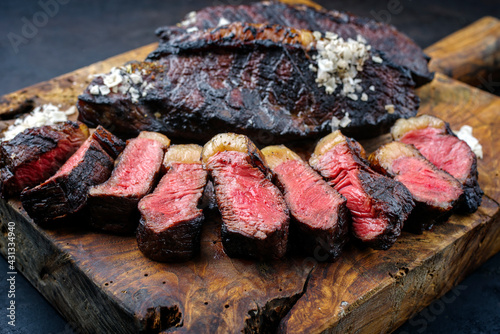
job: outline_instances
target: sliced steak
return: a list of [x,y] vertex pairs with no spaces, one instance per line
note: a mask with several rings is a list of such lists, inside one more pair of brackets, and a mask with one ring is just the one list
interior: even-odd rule
[[426,115],[412,118],[407,120],[403,119],[398,120],[390,131],[394,139],[404,143],[414,145],[420,152],[425,157],[437,167],[447,172],[461,182],[464,188],[464,193],[463,200],[460,204],[460,209],[469,213],[475,212],[481,203],[483,192],[480,187],[478,181],[477,158],[465,141],[459,139],[451,130],[450,125],[437,117]]
[[358,35],[364,37],[373,47],[386,53],[389,59],[395,63],[409,68],[420,85],[431,80],[432,76],[429,72],[427,65],[429,59],[418,45],[405,35],[390,25],[366,18],[361,18],[345,12],[322,10],[303,5],[290,5],[274,1],[272,2],[259,2],[249,5],[224,5],[205,8],[189,14],[178,28],[170,27],[164,27],[157,29],[156,33],[161,39],[163,43],[167,42],[174,36],[190,28],[207,29],[216,27],[231,22],[240,22],[274,24],[308,30],[325,32],[330,31],[338,34],[345,39],[349,38],[356,39]]
[[458,202],[463,193],[462,185],[448,173],[436,167],[423,156],[414,146],[405,144],[400,142],[391,142],[381,147],[371,154],[369,158],[371,165],[375,170],[392,177],[406,186],[411,193],[417,206],[408,222],[408,227],[411,231],[420,232],[426,229],[430,229],[434,223],[444,220],[451,214],[454,207]]
[[[21,200],[24,208],[31,218],[36,222],[40,224],[47,224],[57,218],[62,218],[77,212],[83,208],[86,202],[88,190],[94,185],[101,183],[108,179],[113,168],[114,160],[101,145],[102,135],[106,134],[105,138],[110,140],[114,137],[105,130],[101,128],[93,133],[53,176],[41,184],[33,188],[25,189],[21,194]],[[117,147],[123,144],[116,136],[113,140],[117,143],[113,147]]]
[[207,174],[201,163],[201,146],[190,144],[192,145],[176,145],[171,147],[165,156],[164,164],[167,171],[152,194],[145,196],[139,203],[139,208],[141,215],[140,223],[137,232],[138,248],[148,257],[157,261],[172,262],[185,261],[191,259],[199,252],[200,246],[201,227],[204,219],[203,211],[199,206],[207,179]]
[[88,203],[91,225],[100,230],[116,233],[130,233],[136,230],[139,220],[139,213],[137,206],[140,199],[152,191],[157,181],[162,164],[165,150],[169,147],[170,141],[166,136],[156,133],[142,132],[137,138],[130,140],[122,153],[119,157],[111,176],[107,181],[91,188],[89,192]]
[[[415,116],[420,101],[414,92],[414,83],[408,71],[393,64],[376,51],[369,51],[356,44],[364,58],[362,68],[355,76],[351,84],[331,83],[332,77],[321,87],[317,84],[318,74],[317,46],[330,43],[333,37],[319,36],[308,31],[274,26],[233,24],[228,27],[180,35],[150,55],[150,61],[129,64],[126,68],[116,69],[110,74],[97,76],[79,98],[78,106],[80,120],[90,125],[101,124],[123,137],[134,137],[140,131],[155,131],[164,133],[170,137],[196,141],[208,140],[223,129],[245,134],[258,143],[264,137],[272,136],[275,143],[306,138],[316,138],[340,127],[348,134],[358,137],[370,137],[386,132],[397,119]],[[104,96],[100,90],[115,75],[123,80]],[[351,71],[338,70],[345,75]]]
[[365,152],[359,144],[351,139],[344,136],[339,130],[322,139],[317,145],[310,161],[311,166],[319,172],[326,180],[332,186],[347,199],[347,206],[352,216],[352,230],[355,237],[375,248],[384,249],[391,247],[399,236],[404,223],[412,211],[414,204],[411,194],[404,185],[390,178],[376,173],[368,166],[367,162],[363,157]]
[[289,246],[303,254],[312,256],[316,259],[322,261],[332,261],[336,259],[349,239],[348,235],[350,219],[350,215],[346,205],[346,199],[334,189],[317,173],[293,151],[282,145],[280,146],[269,146],[263,149],[262,152],[270,168],[275,173],[278,185],[282,191],[291,216]]
[[89,137],[89,131],[86,125],[69,121],[62,124],[38,127],[27,129],[10,140],[0,144],[0,183],[1,181],[0,193],[4,197],[18,196],[24,188],[36,186],[46,180],[56,172],[64,163],[83,143]]
[[289,221],[289,212],[282,195],[278,189],[271,181],[271,174],[260,151],[256,147],[246,136],[229,133],[224,133],[214,137],[204,146],[202,157],[203,164],[210,174],[213,180],[219,209],[222,216],[222,227],[221,231],[223,247],[227,255],[231,257],[266,259],[279,259],[285,255],[287,248]]

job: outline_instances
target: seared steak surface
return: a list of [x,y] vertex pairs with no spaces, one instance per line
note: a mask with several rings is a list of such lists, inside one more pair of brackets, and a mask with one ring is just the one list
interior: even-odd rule
[[0,193],[5,197],[18,196],[24,188],[36,186],[44,181],[54,174],[63,164],[83,143],[89,135],[88,127],[83,124],[69,121],[58,125],[45,126],[27,129],[9,141],[0,143],[0,180],[1,184]]
[[333,261],[339,256],[348,239],[350,216],[346,206],[346,199],[324,181],[321,176],[296,154],[285,146],[268,146],[262,150],[268,164],[276,175],[278,185],[282,191],[292,219],[290,225],[289,248],[297,251],[302,254],[313,256],[318,260]]
[[208,7],[188,15],[178,28],[172,27],[160,27],[156,32],[162,43],[166,43],[178,34],[183,33],[186,29],[195,27],[202,30],[216,27],[231,22],[239,22],[273,24],[307,30],[324,32],[328,31],[336,33],[345,39],[349,38],[356,39],[359,34],[374,48],[384,52],[393,63],[406,67],[411,70],[417,83],[422,84],[432,80],[432,75],[427,68],[428,58],[419,46],[409,38],[390,25],[365,18],[360,18],[348,13],[337,11],[318,10],[304,5],[290,5],[278,2],[259,2],[249,5],[225,5]]
[[260,152],[246,136],[231,134],[222,134],[215,137],[204,146],[202,158],[205,167],[213,180],[219,209],[222,217],[222,241],[226,254],[231,257],[255,258],[260,259],[279,259],[285,255],[287,248],[289,221],[288,209],[280,192],[270,179],[270,173]]
[[392,177],[396,180],[404,184],[412,194],[417,206],[414,213],[409,221],[408,228],[415,232],[420,232],[433,226],[434,222],[438,222],[446,218],[451,214],[454,207],[458,202],[463,193],[462,185],[452,176],[446,172],[438,168],[426,159],[414,146],[405,144],[400,142],[392,142],[381,147],[371,154],[369,158],[372,167],[376,170]]
[[122,82],[115,91],[102,96],[96,88],[104,85],[103,76],[96,77],[79,99],[78,106],[81,120],[90,125],[101,124],[120,136],[132,137],[142,130],[162,132],[172,137],[204,142],[221,131],[230,130],[247,135],[259,143],[263,137],[270,138],[276,143],[304,138],[314,138],[332,131],[340,126],[350,135],[358,137],[369,137],[386,132],[396,119],[415,115],[420,101],[413,91],[414,84],[408,71],[393,64],[373,49],[370,54],[382,62],[376,62],[369,56],[364,62],[363,69],[357,73],[356,80],[360,80],[359,93],[343,94],[343,85],[338,85],[332,94],[327,93],[325,87],[316,84],[317,73],[310,68],[316,63],[312,58],[317,54],[314,42],[307,44],[313,38],[311,32],[276,26],[235,24],[226,27],[177,36],[170,44],[165,43],[149,57],[153,61],[130,64],[127,71],[140,74],[142,83],[132,84],[134,91],[140,92],[137,96],[124,92]]
[[327,181],[333,187],[347,199],[347,207],[350,211],[352,216],[352,230],[355,237],[375,248],[384,249],[391,247],[399,236],[404,223],[412,211],[414,204],[411,194],[404,185],[387,177],[374,172],[363,158],[363,153],[359,144],[341,134],[340,131],[336,131],[319,142],[310,161],[311,166],[317,170]]
[[130,140],[118,160],[110,178],[105,182],[90,189],[88,199],[88,204],[91,224],[96,228],[101,230],[118,233],[125,233],[134,232],[139,221],[139,214],[137,207],[139,200],[151,191],[155,185],[163,162],[164,153],[170,142],[166,136],[152,133],[159,138],[142,133],[138,138]]
[[201,147],[197,145],[177,145],[170,148],[165,157],[165,164],[168,169],[153,193],[143,198],[139,203],[141,218],[137,233],[138,248],[148,257],[158,261],[173,262],[184,261],[192,258],[199,252],[200,246],[201,226],[204,219],[203,213],[199,206],[207,180],[207,174],[201,163]]
[[[36,222],[41,224],[48,223],[57,218],[63,218],[82,209],[86,203],[88,190],[94,185],[104,182],[110,175],[113,168],[114,159],[108,154],[101,144],[103,138],[107,140],[112,139],[112,135],[105,130],[101,128],[90,136],[84,143],[66,162],[55,174],[43,183],[33,188],[25,189],[21,194],[21,200],[24,208],[32,219]],[[117,143],[114,147],[119,146],[121,141],[117,138],[114,139]]]
[[420,152],[425,157],[437,167],[447,172],[461,182],[464,188],[464,198],[460,205],[461,209],[469,213],[475,212],[481,203],[483,192],[480,187],[478,181],[477,158],[467,143],[459,139],[451,130],[448,123],[436,117],[427,115],[417,117],[406,120],[398,120],[391,131],[394,138],[404,143],[414,145]]

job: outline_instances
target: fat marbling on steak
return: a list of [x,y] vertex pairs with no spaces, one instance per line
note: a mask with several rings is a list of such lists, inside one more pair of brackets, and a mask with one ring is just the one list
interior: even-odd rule
[[239,22],[273,24],[322,32],[331,31],[345,39],[349,38],[356,39],[358,35],[362,36],[372,47],[385,53],[388,59],[394,63],[405,67],[411,70],[415,81],[419,84],[424,84],[433,78],[427,67],[429,58],[416,43],[391,25],[366,18],[358,17],[349,13],[333,10],[317,9],[304,5],[292,5],[279,2],[264,1],[246,5],[224,5],[209,7],[188,14],[178,27],[160,27],[156,32],[162,43],[167,43],[174,36],[183,32],[187,29],[208,29],[232,22]]
[[[106,75],[97,76],[80,97],[78,103],[79,119],[92,126],[101,124],[122,137],[134,137],[141,131],[157,131],[174,138],[203,142],[222,131],[232,131],[247,135],[256,142],[261,142],[262,137],[269,138],[275,143],[322,136],[339,127],[347,134],[357,137],[368,137],[384,133],[399,118],[415,116],[419,103],[409,71],[392,63],[382,54],[357,41],[344,42],[332,34],[320,35],[309,31],[275,26],[234,23],[228,26],[205,31],[181,34],[163,44],[149,56],[149,61],[129,64]],[[326,58],[333,48],[338,63]],[[321,71],[322,82],[317,82]]]

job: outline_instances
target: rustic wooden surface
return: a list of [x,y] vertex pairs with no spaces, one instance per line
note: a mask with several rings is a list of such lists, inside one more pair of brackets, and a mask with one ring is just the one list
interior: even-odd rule
[[493,17],[486,17],[448,36],[429,47],[425,51],[431,58],[429,65],[430,70],[442,73],[448,76],[475,86],[480,86],[484,89],[491,92],[498,88],[498,82],[500,82],[500,20]]
[[[290,258],[281,262],[265,263],[230,259],[223,253],[218,232],[218,217],[213,213],[203,231],[201,257],[185,264],[162,264],[148,260],[138,251],[134,237],[123,237],[94,233],[84,229],[44,230],[33,224],[16,201],[0,201],[1,223],[0,250],[5,254],[6,222],[16,221],[18,268],[69,321],[79,324],[84,332],[158,333],[169,328],[182,332],[234,332],[259,329],[266,331],[280,330],[290,332],[391,332],[410,316],[453,287],[469,272],[500,250],[500,226],[498,222],[500,188],[498,184],[498,136],[500,99],[494,96],[438,74],[433,82],[419,90],[422,101],[421,111],[443,117],[455,128],[465,124],[472,125],[485,151],[485,158],[479,161],[480,183],[485,192],[484,203],[475,214],[464,216],[453,215],[447,223],[421,235],[404,234],[394,247],[384,252],[350,246],[337,263],[319,265],[314,258]],[[78,94],[88,82],[90,74],[101,73],[128,60],[144,58],[156,45],[150,45],[3,97],[0,101],[0,115],[8,115],[23,109],[30,100],[37,104],[51,102],[68,106],[74,103]],[[387,135],[365,143],[369,149],[387,140]]]

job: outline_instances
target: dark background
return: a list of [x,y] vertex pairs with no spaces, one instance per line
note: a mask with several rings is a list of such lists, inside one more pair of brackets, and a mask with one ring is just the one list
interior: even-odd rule
[[[33,84],[43,81],[129,50],[156,41],[154,31],[157,26],[179,23],[187,12],[209,5],[250,3],[242,0],[111,1],[95,0],[80,1],[74,0],[1,0],[0,5],[0,96]],[[500,333],[500,254],[498,254],[441,299],[436,301],[399,329],[396,333]],[[355,14],[391,23],[408,35],[424,48],[453,32],[486,15],[500,17],[500,5],[498,0],[468,1],[398,0],[372,1],[354,0],[346,1],[315,1],[327,8],[351,11]],[[0,333],[78,333],[78,329],[67,323],[21,275],[16,276],[16,328],[7,325],[7,263],[2,257],[0,266]],[[25,25],[37,18],[39,26],[36,31],[27,31]],[[14,34],[25,39],[17,47],[12,41]],[[43,20],[44,7],[49,8],[48,20]],[[50,8],[42,5],[51,3]]]

